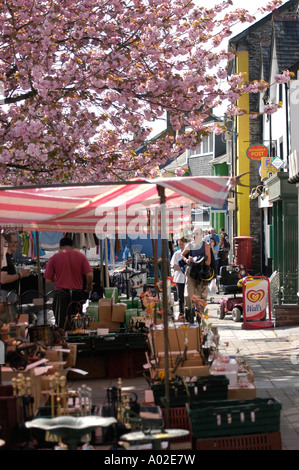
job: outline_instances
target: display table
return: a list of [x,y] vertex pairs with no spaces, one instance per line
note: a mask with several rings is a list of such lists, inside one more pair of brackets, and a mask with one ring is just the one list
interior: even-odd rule
[[77,349],[78,355],[80,352],[91,353],[108,351],[125,350],[140,349],[144,350],[148,349],[148,336],[144,333],[129,333],[120,331],[106,334],[107,335],[99,335],[92,332],[89,334],[68,334],[67,341],[69,344],[73,343],[77,344]]
[[[87,334],[83,335],[75,334],[69,334],[67,340],[69,344],[76,344],[77,350],[76,367],[88,372],[87,378],[101,378],[105,377],[112,378],[116,378],[120,377],[127,378],[133,378],[137,376],[138,371],[143,371],[143,365],[145,362],[145,353],[148,349],[148,335],[141,333],[134,333],[120,332],[118,333],[110,333],[106,335]],[[79,378],[70,371],[68,378],[76,379]]]

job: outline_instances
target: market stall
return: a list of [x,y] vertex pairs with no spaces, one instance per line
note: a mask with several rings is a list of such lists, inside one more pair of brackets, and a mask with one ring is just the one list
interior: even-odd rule
[[168,313],[169,301],[167,291],[167,237],[169,233],[179,232],[191,223],[191,209],[194,204],[203,204],[207,206],[221,207],[232,187],[241,183],[237,178],[221,177],[185,177],[183,178],[166,178],[147,180],[136,180],[127,182],[107,183],[88,185],[63,185],[57,186],[0,188],[0,224],[21,224],[24,230],[30,231],[95,233],[105,241],[107,235],[125,233],[130,235],[150,234],[155,240],[160,233],[162,248],[162,285],[163,317],[163,331],[165,362],[166,423],[169,421],[169,375],[168,352]]

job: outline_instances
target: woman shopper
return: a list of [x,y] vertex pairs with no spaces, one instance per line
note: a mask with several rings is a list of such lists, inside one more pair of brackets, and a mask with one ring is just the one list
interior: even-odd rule
[[[182,254],[182,259],[186,264],[185,274],[186,278],[184,295],[185,305],[185,316],[187,321],[192,322],[194,318],[192,296],[194,295],[206,302],[208,293],[208,283],[203,279],[194,279],[190,274],[191,270],[196,262],[203,258],[204,258],[201,264],[201,268],[205,269],[205,268],[210,266],[211,262],[211,252],[209,243],[205,242],[203,239],[203,233],[201,228],[196,228],[193,232],[193,241],[187,244]],[[200,304],[196,311],[200,317],[204,312],[204,305]]]
[[184,316],[184,297],[185,279],[185,275],[183,271],[179,265],[179,261],[181,260],[181,255],[185,248],[187,242],[187,238],[181,237],[178,242],[179,250],[174,252],[171,261],[171,265],[174,271],[173,280],[176,284],[177,293],[179,302],[179,319]]

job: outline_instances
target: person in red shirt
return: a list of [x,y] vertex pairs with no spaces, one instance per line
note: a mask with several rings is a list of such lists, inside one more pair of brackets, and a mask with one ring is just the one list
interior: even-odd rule
[[69,238],[65,237],[60,240],[60,250],[51,256],[46,266],[44,277],[47,283],[54,283],[55,292],[53,306],[54,313],[57,325],[61,328],[65,329],[66,324],[72,315],[72,310],[70,307],[71,302],[75,307],[75,304],[86,300],[86,293],[83,289],[84,275],[86,279],[86,292],[92,292],[93,286],[93,271],[85,255],[73,248],[73,241]]

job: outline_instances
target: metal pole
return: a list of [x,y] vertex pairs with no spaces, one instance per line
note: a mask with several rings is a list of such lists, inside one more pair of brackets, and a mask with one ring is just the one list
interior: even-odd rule
[[161,234],[162,252],[162,280],[163,302],[164,337],[165,373],[165,389],[166,409],[165,407],[166,415],[166,428],[169,428],[169,407],[170,403],[169,396],[169,372],[168,349],[168,309],[167,286],[168,271],[167,258],[167,244],[166,227],[165,204],[166,200],[165,195],[165,190],[162,186],[157,186],[158,191],[160,199]]
[[108,247],[108,240],[106,236],[104,241],[105,257],[105,268],[106,282],[106,286],[109,287],[110,287],[109,274],[109,264]]
[[36,232],[36,240],[37,260],[37,266],[38,286],[38,292],[43,295],[43,314],[44,318],[43,321],[43,325],[46,325],[47,323],[46,301],[46,293],[43,285],[43,281],[41,275],[40,254],[40,253],[39,233],[37,229]]

